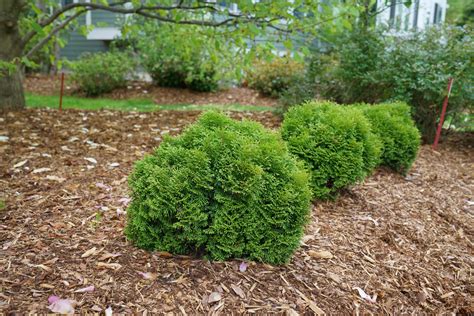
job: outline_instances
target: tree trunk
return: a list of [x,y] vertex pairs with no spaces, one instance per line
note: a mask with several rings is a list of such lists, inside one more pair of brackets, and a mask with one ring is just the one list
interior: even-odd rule
[[18,66],[16,70],[10,73],[3,73],[0,77],[0,110],[22,110],[25,106],[25,101],[23,89],[23,85],[21,72]]
[[[25,7],[25,1],[19,0],[1,0],[0,3],[0,88],[0,110],[19,110],[25,108],[25,102],[22,83],[21,69],[19,63],[22,54],[23,46],[19,28],[19,18],[21,13]],[[4,65],[7,63],[14,63],[15,67],[9,69]]]

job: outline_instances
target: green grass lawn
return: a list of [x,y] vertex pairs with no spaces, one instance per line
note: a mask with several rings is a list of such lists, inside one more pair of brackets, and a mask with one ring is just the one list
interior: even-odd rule
[[[161,110],[179,110],[183,111],[190,110],[213,110],[238,111],[275,111],[275,108],[262,106],[242,105],[238,104],[226,105],[203,105],[181,104],[159,105],[155,104],[151,99],[138,99],[120,100],[97,98],[86,98],[66,96],[63,99],[63,109],[95,110],[106,109],[112,110],[129,111],[138,111],[143,112]],[[26,105],[30,108],[59,108],[59,96],[49,96],[26,94]]]

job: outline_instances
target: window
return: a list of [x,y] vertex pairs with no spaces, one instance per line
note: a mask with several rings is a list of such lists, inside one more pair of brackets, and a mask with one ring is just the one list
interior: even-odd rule
[[433,24],[440,24],[442,19],[442,7],[437,3],[435,3],[434,13],[433,20]]
[[419,0],[416,0],[415,2],[414,13],[413,24],[413,28],[416,30],[418,26],[419,7]]
[[390,0],[390,13],[389,22],[389,26],[392,27],[394,26],[396,11],[396,0]]

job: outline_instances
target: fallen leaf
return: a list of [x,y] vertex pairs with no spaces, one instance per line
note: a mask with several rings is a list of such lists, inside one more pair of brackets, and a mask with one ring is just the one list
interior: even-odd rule
[[112,309],[110,305],[105,311],[105,316],[112,316]]
[[96,288],[92,285],[90,286],[76,290],[77,291],[73,291],[76,293],[80,293],[93,292],[95,289]]
[[59,300],[60,298],[57,296],[53,295],[48,298],[48,302],[51,304]]
[[116,263],[108,263],[98,262],[97,265],[98,267],[102,267],[107,269],[118,270],[122,267],[120,264]]
[[58,299],[51,303],[48,307],[48,309],[52,311],[53,313],[66,314],[74,314],[74,307],[77,303],[73,300],[65,299],[59,299],[58,297]]
[[52,175],[54,176],[47,175],[49,176],[46,176],[46,178],[47,180],[56,181],[60,183],[64,182],[67,179],[60,177]]
[[239,266],[239,271],[241,272],[245,272],[247,270],[248,264],[244,262],[242,262]]
[[230,286],[232,289],[240,298],[245,299],[245,294],[241,288],[236,285],[232,284]]
[[299,316],[299,315],[294,309],[290,308],[286,310],[286,315],[289,316]]
[[14,169],[17,168],[21,167],[27,163],[28,161],[29,160],[24,160],[18,163],[13,166]]
[[156,275],[156,274],[149,272],[138,272],[138,274],[142,276],[144,279],[151,280],[155,280],[157,276]]
[[337,283],[341,283],[341,279],[339,275],[336,274],[331,272],[327,272],[327,276],[331,279]]
[[117,214],[117,216],[124,215],[128,214],[127,213],[127,212],[122,210],[121,208],[117,208],[116,212]]
[[97,260],[102,261],[107,260],[107,259],[116,257],[121,256],[121,253],[115,253],[117,254],[107,252],[107,253],[104,254]]
[[96,250],[96,247],[94,247],[88,250],[80,256],[82,257],[80,258],[86,258],[94,254],[95,254]]
[[364,290],[359,287],[352,288],[358,290],[360,297],[372,303],[376,303],[377,294],[376,294],[372,297],[365,292]]
[[209,296],[207,302],[209,304],[210,304],[220,301],[222,298],[221,294],[218,292],[212,292]]
[[91,157],[85,157],[84,159],[89,162],[95,164],[97,164],[97,160]]
[[108,191],[112,189],[111,187],[103,183],[99,182],[95,184],[96,186],[97,187],[105,190]]
[[131,200],[131,199],[127,197],[124,197],[120,199],[117,201],[123,205],[123,206],[127,206]]
[[91,309],[92,310],[96,312],[100,312],[98,313],[102,312],[102,308],[97,305],[93,305]]
[[36,265],[35,267],[42,269],[49,272],[53,270],[51,268],[46,266],[42,264],[38,264],[40,265]]
[[39,169],[35,169],[31,172],[35,174],[37,173],[41,173],[51,171],[51,169],[49,168],[37,168]]
[[329,259],[333,258],[333,254],[331,252],[323,250],[324,251],[316,251],[310,250],[306,253],[310,256],[314,258],[323,259]]

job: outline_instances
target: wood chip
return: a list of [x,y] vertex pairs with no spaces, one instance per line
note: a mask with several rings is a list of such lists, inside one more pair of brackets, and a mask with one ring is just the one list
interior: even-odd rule
[[240,297],[240,298],[245,299],[245,294],[242,289],[238,286],[234,284],[231,284],[230,286],[235,293],[236,294]]
[[324,251],[316,251],[310,250],[306,253],[310,256],[314,258],[321,259],[329,259],[333,258],[333,254],[331,252],[323,250]]
[[85,252],[81,255],[81,258],[86,258],[95,254],[96,250],[97,250],[96,247],[94,247],[90,249]]
[[220,301],[222,298],[221,294],[218,292],[212,292],[209,296],[207,300],[207,303],[210,304]]

